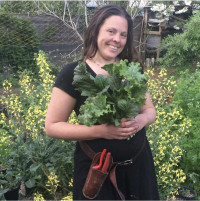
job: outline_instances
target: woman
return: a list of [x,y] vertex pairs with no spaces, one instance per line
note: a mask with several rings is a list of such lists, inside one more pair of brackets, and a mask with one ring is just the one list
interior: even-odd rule
[[[116,181],[118,188],[114,187],[111,181],[107,178],[102,187],[98,195],[95,199],[100,200],[118,200],[124,198],[128,200],[138,199],[143,200],[154,200],[159,199],[156,179],[151,151],[148,142],[146,138],[145,127],[154,122],[156,118],[156,112],[148,93],[146,95],[146,101],[145,105],[141,107],[140,113],[134,118],[122,118],[120,126],[105,124],[88,127],[84,125],[74,125],[67,122],[70,115],[73,110],[79,115],[79,107],[83,104],[86,98],[80,95],[80,92],[76,90],[72,84],[74,69],[78,63],[77,61],[66,66],[60,73],[53,88],[51,100],[48,109],[45,126],[47,135],[51,137],[72,140],[85,140],[91,149],[95,152],[100,152],[105,148],[112,153],[114,161],[124,161],[132,158],[137,155],[139,155],[132,164],[121,166],[117,166],[116,171]],[[108,73],[100,67],[114,62],[118,63],[122,59],[127,59],[129,62],[136,61],[137,56],[133,46],[133,26],[132,19],[124,9],[115,5],[106,5],[98,9],[94,15],[92,20],[85,33],[83,57],[82,61],[86,63],[87,70],[94,76],[101,74],[108,76]],[[80,200],[86,199],[83,194],[82,191],[90,166],[91,160],[77,142],[74,158],[73,200]],[[130,140],[126,139],[135,134]],[[121,196],[118,190],[123,194]]]

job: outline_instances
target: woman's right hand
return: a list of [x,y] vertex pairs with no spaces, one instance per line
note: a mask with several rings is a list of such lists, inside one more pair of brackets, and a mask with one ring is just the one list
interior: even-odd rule
[[116,126],[109,124],[103,124],[101,125],[97,125],[97,127],[99,127],[100,136],[102,136],[102,138],[107,139],[116,139],[121,140],[128,139],[130,136],[131,135],[135,134],[137,130],[137,128],[133,126],[130,126],[131,124],[130,125],[126,127],[121,124],[120,126]]

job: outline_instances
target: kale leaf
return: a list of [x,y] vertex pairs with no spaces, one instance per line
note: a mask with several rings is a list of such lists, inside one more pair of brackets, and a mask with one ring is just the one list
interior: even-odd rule
[[78,117],[80,123],[89,126],[96,124],[111,123],[109,124],[120,125],[120,120],[123,118],[131,118],[136,116],[140,110],[140,106],[145,105],[145,95],[147,88],[146,86],[147,76],[146,74],[142,73],[140,64],[133,62],[130,63],[126,60],[121,60],[119,65],[115,63],[111,64],[108,64],[102,67],[104,69],[108,72],[109,76],[101,75],[97,75],[94,77],[88,72],[86,68],[86,64],[82,62],[79,63],[74,72],[74,76],[73,85],[75,85],[76,89],[80,91],[82,96],[86,96],[87,98],[85,102],[80,109],[80,114]]

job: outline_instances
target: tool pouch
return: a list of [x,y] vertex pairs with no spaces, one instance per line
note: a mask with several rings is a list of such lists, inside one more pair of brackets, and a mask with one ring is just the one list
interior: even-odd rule
[[100,158],[101,152],[100,152],[96,154],[95,155],[93,159],[87,176],[83,189],[83,194],[86,198],[91,199],[95,199],[98,195],[102,187],[102,186],[106,179],[108,175],[112,165],[113,161],[112,156],[110,159],[109,167],[107,172],[105,173],[100,170],[102,169],[93,169],[93,166],[97,165],[98,162]]

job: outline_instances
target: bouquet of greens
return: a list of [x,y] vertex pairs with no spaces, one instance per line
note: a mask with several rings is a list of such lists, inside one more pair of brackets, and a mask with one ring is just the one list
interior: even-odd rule
[[120,120],[123,118],[131,118],[137,115],[140,109],[140,106],[144,105],[145,103],[146,84],[147,78],[146,74],[142,74],[140,64],[132,62],[128,64],[128,60],[121,60],[119,65],[115,63],[106,65],[101,68],[105,69],[108,72],[109,76],[99,74],[94,77],[86,70],[86,64],[81,62],[78,65],[75,69],[74,73],[74,77],[73,84],[75,85],[76,89],[80,91],[82,96],[87,96],[85,103],[81,106],[80,111],[78,118],[79,122],[84,125],[91,126],[97,123],[103,124],[108,123],[113,124],[117,126],[120,125]]

